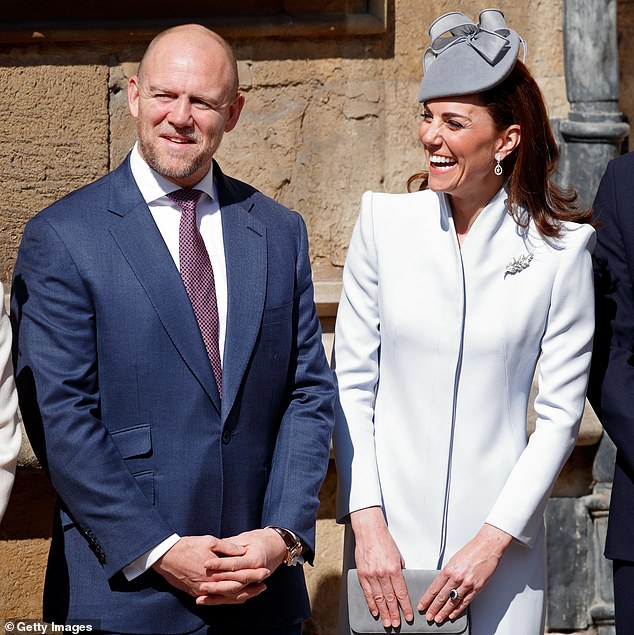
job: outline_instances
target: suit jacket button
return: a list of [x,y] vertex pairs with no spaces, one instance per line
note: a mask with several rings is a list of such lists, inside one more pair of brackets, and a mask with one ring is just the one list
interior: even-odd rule
[[222,434],[222,441],[224,444],[228,444],[232,436],[230,430],[224,430]]

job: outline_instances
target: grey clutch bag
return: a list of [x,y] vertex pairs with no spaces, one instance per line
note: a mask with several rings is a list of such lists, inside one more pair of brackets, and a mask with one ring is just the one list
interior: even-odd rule
[[415,607],[417,602],[438,574],[437,570],[404,569],[403,574],[414,610],[414,619],[412,623],[405,622],[401,616],[401,624],[398,628],[384,627],[380,618],[374,618],[370,612],[358,578],[357,569],[349,569],[347,578],[348,604],[349,619],[351,630],[354,635],[362,635],[378,633],[411,633],[415,634],[428,633],[437,633],[441,635],[470,635],[469,609],[455,620],[446,620],[441,624],[427,621],[423,613],[419,613]]

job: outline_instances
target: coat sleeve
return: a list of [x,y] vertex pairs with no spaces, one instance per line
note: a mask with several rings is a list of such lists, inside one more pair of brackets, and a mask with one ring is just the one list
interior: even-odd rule
[[343,275],[343,289],[338,311],[335,333],[334,356],[341,406],[335,423],[334,444],[338,481],[337,517],[340,522],[351,512],[363,508],[383,505],[374,442],[374,408],[376,388],[379,380],[380,324],[377,256],[375,247],[372,212],[372,192],[366,192],[362,198],[361,211],[352,235]]
[[[634,293],[632,273],[634,269],[634,261],[632,233],[634,226],[634,208],[633,203],[634,189],[631,185],[631,176],[634,172],[634,163],[618,160],[609,165],[600,185],[595,201],[595,216],[597,220],[597,246],[593,255],[595,279],[596,313],[597,320],[593,362],[588,396],[601,422],[619,450],[620,459],[624,461],[630,471],[634,471]],[[626,168],[619,179],[619,165]]]
[[24,423],[36,455],[48,472],[66,513],[75,524],[110,577],[173,533],[137,485],[100,416],[99,367],[96,324],[98,319],[89,289],[81,275],[69,248],[50,224],[40,217],[28,222],[22,241],[14,273],[11,317],[14,330],[14,351],[16,380]]
[[15,474],[16,463],[21,441],[21,433],[17,418],[17,410],[18,402],[13,375],[11,360],[11,327],[4,306],[4,291],[0,283],[0,442],[0,522],[6,509]]
[[553,284],[546,326],[541,345],[538,378],[538,392],[534,405],[536,416],[536,428],[510,474],[486,521],[510,534],[530,547],[543,527],[543,516],[550,493],[560,471],[574,447],[584,407],[591,356],[594,327],[594,304],[591,254],[595,239],[594,229],[587,225],[582,225],[573,230],[565,230],[563,250],[560,255],[560,262]]
[[300,216],[296,214],[297,230],[297,252],[293,314],[293,335],[292,358],[288,379],[288,402],[282,415],[271,467],[271,472],[265,496],[262,525],[283,527],[296,533],[307,548],[304,557],[310,563],[314,556],[316,514],[319,506],[319,490],[327,471],[334,418],[334,403],[336,395],[333,378],[323,347],[321,329],[314,302],[314,292],[311,274],[306,227]]

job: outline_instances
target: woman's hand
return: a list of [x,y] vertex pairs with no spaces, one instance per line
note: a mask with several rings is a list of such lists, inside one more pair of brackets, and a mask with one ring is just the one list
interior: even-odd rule
[[356,542],[355,557],[359,580],[371,613],[375,617],[380,616],[385,627],[398,627],[401,620],[399,610],[399,604],[406,621],[413,620],[413,612],[402,572],[404,561],[388,530],[381,507],[370,507],[350,513],[351,523]]
[[[426,611],[426,619],[430,621],[434,620],[441,624],[446,618],[455,619],[465,610],[495,571],[504,552],[513,539],[509,534],[491,525],[485,524],[474,538],[455,554],[443,568],[436,579],[430,586],[422,597],[418,605],[418,611]],[[453,600],[450,595],[453,589],[459,594]]]

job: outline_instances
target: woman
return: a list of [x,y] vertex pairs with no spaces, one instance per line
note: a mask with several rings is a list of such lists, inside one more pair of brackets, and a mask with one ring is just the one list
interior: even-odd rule
[[4,307],[4,291],[0,282],[0,521],[1,521],[7,506],[14,479],[17,458],[20,447],[21,433],[17,418],[17,409],[18,403],[11,363],[11,326]]
[[[432,44],[425,57],[425,72],[419,98],[423,105],[420,135],[429,168],[428,189],[405,195],[365,193],[348,253],[335,335],[336,366],[343,414],[334,431],[339,485],[338,518],[349,523],[346,533],[345,569],[356,566],[369,609],[386,626],[400,624],[399,606],[407,621],[417,609],[438,622],[458,617],[470,604],[473,635],[536,635],[543,632],[545,569],[543,513],[552,485],[574,445],[584,403],[594,324],[591,255],[595,232],[587,223],[589,214],[573,207],[574,195],[565,194],[550,181],[558,153],[539,89],[518,57],[521,40],[496,9],[481,13],[478,26],[457,12],[440,17],[430,28]],[[401,568],[442,570],[423,597],[407,598]],[[538,357],[540,361],[536,430],[526,443],[526,416],[530,389]],[[340,631],[349,633],[344,600]]]

